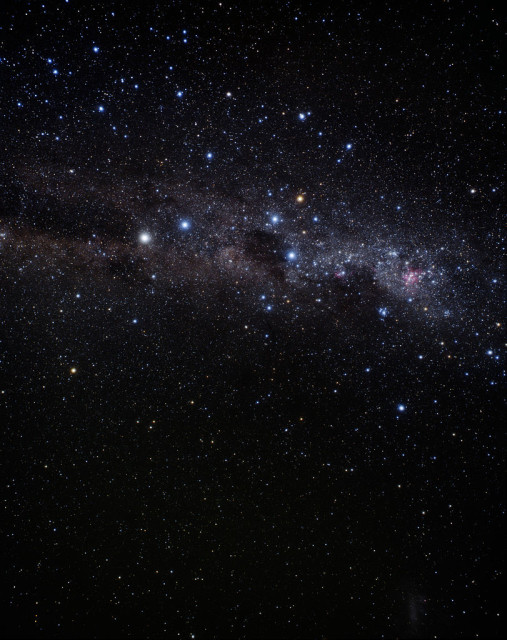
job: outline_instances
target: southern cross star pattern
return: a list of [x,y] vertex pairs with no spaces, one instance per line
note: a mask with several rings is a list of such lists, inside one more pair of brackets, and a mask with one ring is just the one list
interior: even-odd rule
[[504,35],[497,9],[490,4],[458,2],[394,3],[139,2],[5,1],[0,19],[2,154],[0,158],[0,404],[4,455],[3,600],[2,623],[7,638],[245,638],[500,637],[502,628],[503,522],[502,392],[504,379],[502,174],[503,80],[500,52]]

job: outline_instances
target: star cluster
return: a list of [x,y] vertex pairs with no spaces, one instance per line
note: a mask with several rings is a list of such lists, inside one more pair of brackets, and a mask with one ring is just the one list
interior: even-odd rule
[[501,445],[504,370],[502,176],[501,24],[497,12],[478,3],[424,3],[415,7],[366,2],[312,3],[108,3],[67,1],[7,3],[0,19],[0,73],[3,131],[0,164],[0,366],[0,418],[4,431],[4,620],[8,637],[343,638],[500,636],[504,490]]

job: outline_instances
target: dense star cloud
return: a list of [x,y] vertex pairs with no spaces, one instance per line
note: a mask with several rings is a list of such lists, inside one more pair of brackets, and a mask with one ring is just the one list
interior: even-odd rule
[[349,638],[392,637],[488,637],[501,636],[502,518],[505,499],[500,438],[502,430],[504,250],[502,144],[504,110],[500,49],[504,35],[496,8],[480,4],[433,2],[404,7],[367,2],[313,3],[106,3],[65,1],[6,3],[0,19],[0,97],[3,120],[0,166],[0,418],[4,435],[4,623],[7,637]]

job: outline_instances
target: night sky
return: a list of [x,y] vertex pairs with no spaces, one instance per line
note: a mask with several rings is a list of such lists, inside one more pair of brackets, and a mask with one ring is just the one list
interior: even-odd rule
[[503,372],[505,272],[503,268],[504,122],[503,26],[495,3],[437,2],[269,2],[81,2],[3,1],[0,12],[0,421],[2,428],[2,634],[18,638],[449,638],[486,638],[502,635],[504,547]]

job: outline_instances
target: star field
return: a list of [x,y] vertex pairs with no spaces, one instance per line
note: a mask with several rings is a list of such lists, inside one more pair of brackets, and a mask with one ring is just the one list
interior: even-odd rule
[[501,637],[503,625],[504,462],[502,453],[504,368],[503,100],[500,52],[504,36],[497,8],[477,3],[430,2],[407,6],[369,2],[313,3],[106,3],[65,1],[6,3],[0,18],[0,98],[3,127],[0,163],[0,421],[4,431],[3,622],[6,638],[280,638]]

